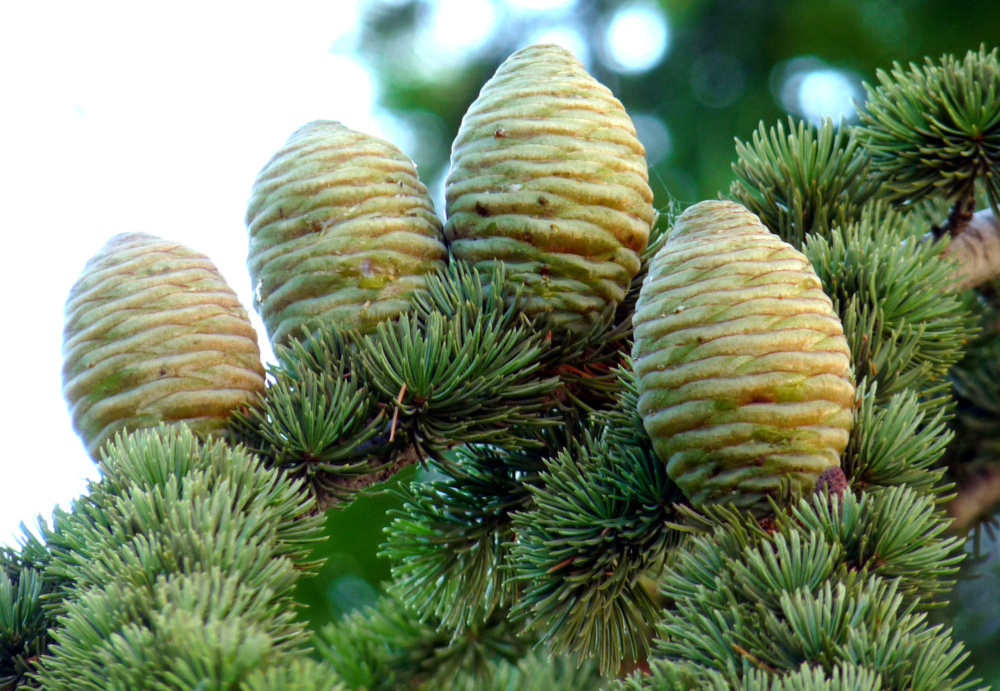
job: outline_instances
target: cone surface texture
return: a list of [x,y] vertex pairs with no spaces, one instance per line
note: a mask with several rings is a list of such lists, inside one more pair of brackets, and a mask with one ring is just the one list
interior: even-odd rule
[[379,321],[395,317],[409,309],[409,294],[424,287],[424,274],[443,268],[447,255],[441,224],[425,186],[418,180],[414,164],[394,145],[331,121],[314,121],[296,130],[259,173],[253,187],[246,216],[249,239],[248,267],[254,289],[254,306],[260,314],[272,344],[286,344],[290,337],[302,338],[304,326],[313,331],[321,322],[371,332]]
[[140,232],[115,235],[85,266],[66,301],[63,343],[63,389],[74,427],[93,458],[99,459],[101,447],[117,433],[182,421],[199,434],[224,433],[230,412],[241,405],[254,403],[266,384],[255,331],[238,299],[209,258],[183,245]]
[[515,53],[503,63],[465,115],[452,149],[451,170],[446,183],[447,221],[445,232],[455,257],[486,269],[496,259],[504,261],[512,278],[524,283],[527,313],[551,312],[555,323],[579,332],[595,321],[609,303],[622,301],[632,278],[637,274],[655,215],[644,150],[621,103],[566,50],[554,45],[535,45]]
[[806,257],[768,231],[746,208],[729,201],[705,201],[685,210],[653,261],[638,300],[635,316],[634,366],[639,385],[639,412],[668,473],[695,506],[731,502],[741,507],[767,509],[766,495],[776,495],[783,477],[804,493],[811,492],[823,470],[838,465],[852,428],[854,396],[849,350],[837,315]]

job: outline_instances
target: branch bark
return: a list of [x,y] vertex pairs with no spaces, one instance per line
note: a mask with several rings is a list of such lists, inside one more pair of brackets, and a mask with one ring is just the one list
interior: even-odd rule
[[951,241],[941,253],[941,257],[955,261],[958,265],[953,274],[954,283],[951,288],[954,293],[975,287],[1000,276],[1000,223],[994,215],[991,209],[987,208],[973,214],[964,226],[954,231]]
[[975,197],[973,189],[962,196],[954,203],[946,220],[941,226],[932,226],[931,232],[936,239],[941,237],[946,234],[954,237],[958,235],[962,230],[971,220],[975,211]]
[[977,521],[990,515],[1000,506],[1000,465],[994,465],[968,479],[959,490],[957,496],[949,503],[948,510],[953,519],[951,529],[960,532],[965,532],[974,526]]
[[317,512],[324,512],[346,500],[350,501],[358,493],[372,486],[386,481],[407,466],[422,462],[425,460],[412,444],[394,453],[390,460],[372,473],[351,477],[346,477],[337,482],[338,487],[344,491],[340,494],[336,494],[322,491],[317,488],[316,504]]

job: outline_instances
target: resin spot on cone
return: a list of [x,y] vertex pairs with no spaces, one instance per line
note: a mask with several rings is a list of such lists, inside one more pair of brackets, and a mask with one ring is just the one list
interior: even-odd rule
[[746,208],[729,201],[705,201],[687,209],[678,220],[665,246],[657,253],[641,291],[633,321],[635,332],[633,355],[640,395],[639,410],[657,453],[670,475],[694,505],[731,502],[742,507],[767,509],[766,496],[776,494],[783,478],[805,495],[812,491],[823,471],[838,465],[853,423],[854,390],[849,351],[841,323],[806,257],[766,229]]
[[466,113],[452,149],[451,170],[446,182],[447,220],[445,232],[454,256],[485,270],[497,259],[505,262],[512,279],[524,283],[528,314],[550,313],[555,323],[573,331],[586,330],[608,304],[620,302],[640,267],[640,254],[645,250],[655,213],[643,146],[638,141],[632,121],[611,91],[592,78],[570,52],[556,45],[534,45],[512,54],[499,68]]
[[394,145],[331,121],[314,121],[295,131],[259,173],[254,184],[246,215],[249,246],[247,263],[254,289],[254,306],[260,314],[272,344],[284,344],[325,322],[370,333],[380,321],[393,318],[408,310],[412,293],[425,287],[424,275],[443,268],[447,257],[441,223],[425,186],[419,181],[413,162]]
[[265,389],[265,371],[261,362],[256,333],[243,306],[209,258],[181,244],[144,233],[129,233],[113,236],[85,266],[66,301],[63,341],[63,391],[75,428],[93,459],[99,459],[101,448],[119,432],[124,433],[165,423],[183,422],[201,435],[212,433],[224,436],[230,413],[239,406],[253,404]]

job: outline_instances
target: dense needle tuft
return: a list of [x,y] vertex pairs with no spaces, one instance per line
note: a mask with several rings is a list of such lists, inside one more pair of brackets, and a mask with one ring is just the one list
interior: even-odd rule
[[829,118],[817,126],[801,120],[797,125],[789,118],[787,135],[781,122],[767,130],[762,122],[748,143],[737,140],[738,161],[732,166],[737,176],[729,189],[733,198],[758,215],[768,228],[797,249],[801,249],[804,239],[810,235],[828,236],[833,226],[858,219],[863,206],[874,194],[877,188],[870,178],[870,158],[853,128],[842,125],[836,128]]
[[914,202],[939,192],[950,198],[972,197],[977,179],[982,183],[995,213],[1000,197],[1000,56],[997,49],[987,52],[983,46],[978,52],[969,51],[962,60],[946,55],[936,64],[928,58],[923,68],[911,63],[908,71],[896,62],[890,74],[879,69],[877,87],[866,86],[869,99],[861,115],[865,128],[864,133],[876,172],[887,182],[890,197],[896,200]]

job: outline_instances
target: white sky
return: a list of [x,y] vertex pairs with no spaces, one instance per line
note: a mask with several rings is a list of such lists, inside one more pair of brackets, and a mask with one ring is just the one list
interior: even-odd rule
[[123,2],[5,3],[0,13],[0,192],[5,232],[4,254],[6,299],[0,340],[5,384],[0,422],[4,444],[0,464],[0,542],[12,544],[17,524],[76,496],[97,473],[72,430],[60,389],[62,309],[67,294],[85,262],[111,235],[126,231],[146,231],[183,242],[211,256],[249,309],[250,287],[245,267],[246,241],[243,216],[253,176],[296,127],[315,118],[339,119],[349,126],[385,136],[372,114],[373,90],[365,70],[351,59],[329,54],[330,44],[355,23],[355,0],[324,2],[244,3],[149,3]]

